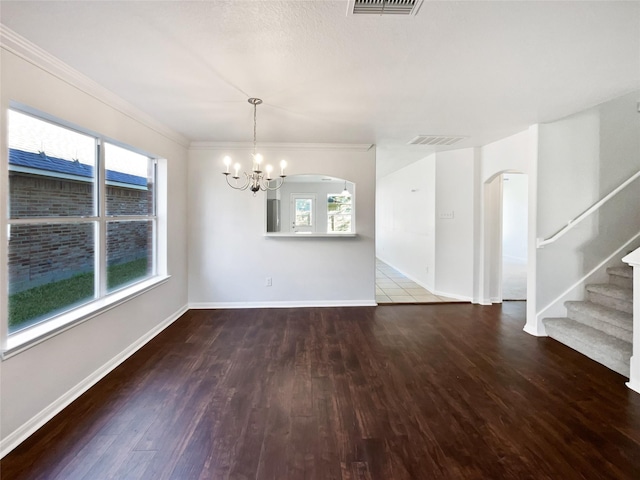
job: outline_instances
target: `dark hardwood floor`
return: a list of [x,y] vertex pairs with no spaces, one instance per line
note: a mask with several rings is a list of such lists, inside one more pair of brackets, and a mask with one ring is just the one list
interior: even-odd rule
[[524,303],[512,302],[500,306],[454,305],[402,305],[385,307],[190,311],[4,458],[1,463],[2,479],[93,479],[276,479],[280,480],[327,479],[640,479],[640,395],[627,389],[621,376],[550,339],[524,334]]

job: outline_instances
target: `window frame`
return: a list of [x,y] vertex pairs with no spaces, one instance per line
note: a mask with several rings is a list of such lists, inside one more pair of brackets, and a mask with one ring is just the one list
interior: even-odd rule
[[[0,182],[5,188],[0,201],[0,220],[2,224],[0,235],[0,287],[3,299],[0,305],[0,346],[2,359],[8,358],[30,347],[100,314],[166,282],[170,278],[166,273],[166,258],[160,258],[159,245],[161,231],[166,233],[166,227],[159,228],[160,180],[160,163],[163,159],[131,146],[22,105],[12,103],[2,111],[8,121],[9,111],[13,111],[92,138],[95,142],[96,160],[93,180],[93,215],[77,216],[26,217],[11,218],[9,210],[10,201],[9,180],[10,165],[9,161],[8,126],[6,121],[2,142],[2,170]],[[8,324],[9,270],[9,235],[12,225],[40,225],[53,223],[82,224],[93,224],[94,234],[94,298],[84,303],[10,333]],[[152,209],[145,215],[107,215],[107,189],[109,185],[106,176],[106,161],[105,146],[106,142],[148,158],[152,165],[151,170],[153,176]],[[151,221],[152,235],[150,247],[152,257],[150,270],[147,275],[109,291],[107,283],[107,225],[115,221]]]

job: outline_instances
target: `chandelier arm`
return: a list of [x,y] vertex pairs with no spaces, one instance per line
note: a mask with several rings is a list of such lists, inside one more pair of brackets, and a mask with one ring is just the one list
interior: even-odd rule
[[[265,180],[263,188],[261,185],[261,189],[264,191],[268,191],[266,190],[273,191],[279,189],[282,185],[286,176],[281,176],[277,179]],[[279,179],[279,183],[276,183],[276,187],[270,187],[269,184],[272,180],[278,182]]]
[[248,176],[245,171],[244,173],[245,177],[245,184],[242,186],[238,186],[237,183],[239,177],[233,177],[236,181],[236,185],[231,184],[229,180],[230,174],[228,173],[222,173],[225,175],[227,183],[231,188],[238,190],[243,191],[247,189],[250,183]]

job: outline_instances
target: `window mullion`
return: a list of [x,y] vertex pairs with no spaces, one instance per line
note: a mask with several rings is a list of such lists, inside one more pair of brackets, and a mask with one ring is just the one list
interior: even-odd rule
[[106,239],[107,234],[106,215],[106,172],[105,149],[104,142],[97,138],[97,151],[98,155],[97,162],[96,188],[97,194],[96,200],[97,216],[96,250],[97,254],[96,263],[96,296],[99,298],[105,296],[107,292],[107,263],[106,258],[107,254]]
[[6,223],[10,225],[51,224],[87,223],[92,223],[96,221],[96,217],[92,216],[88,217],[76,217],[71,216],[67,217],[30,217],[14,219],[9,219]]
[[151,213],[152,218],[151,220],[153,229],[152,250],[152,275],[158,275],[158,235],[159,237],[158,228],[158,222],[157,218],[158,210],[158,182],[158,162],[156,158],[151,163],[153,183],[152,212]]

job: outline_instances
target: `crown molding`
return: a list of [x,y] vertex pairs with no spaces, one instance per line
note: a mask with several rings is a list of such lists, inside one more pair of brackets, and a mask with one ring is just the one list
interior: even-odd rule
[[152,130],[168,139],[188,148],[191,141],[186,137],[174,131],[96,82],[49,53],[0,23],[0,47],[10,52],[92,97]]
[[[373,144],[351,144],[329,143],[261,143],[257,144],[260,151],[277,150],[295,150],[324,151],[328,150],[339,151],[350,151],[365,152],[376,146]],[[249,150],[253,149],[253,142],[217,142],[195,141],[190,144],[189,150]]]

